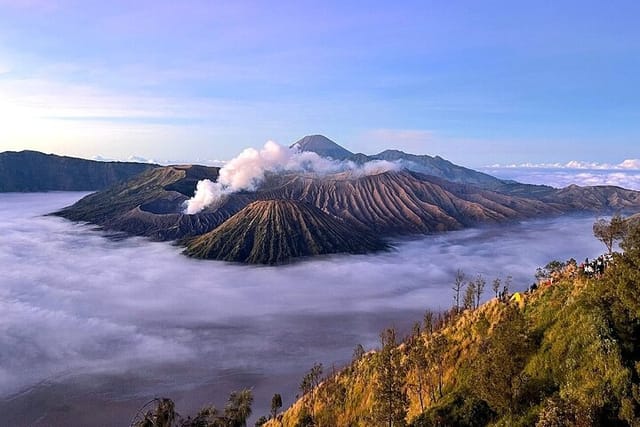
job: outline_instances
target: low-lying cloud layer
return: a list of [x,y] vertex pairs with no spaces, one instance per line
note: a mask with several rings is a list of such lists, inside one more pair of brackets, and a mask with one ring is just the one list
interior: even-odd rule
[[551,164],[539,165],[532,164],[500,166],[496,165],[482,169],[482,171],[502,179],[510,179],[525,183],[549,185],[558,188],[565,187],[572,184],[583,186],[612,185],[635,190],[640,190],[640,160],[627,160],[617,165],[609,165],[580,162],[572,162],[562,165]]
[[320,258],[282,267],[253,267],[190,259],[181,255],[178,247],[137,238],[113,241],[88,227],[41,215],[69,204],[80,197],[76,192],[41,194],[0,194],[0,345],[0,410],[5,420],[26,420],[23,425],[33,425],[41,415],[46,425],[56,425],[46,414],[56,414],[59,424],[65,417],[56,412],[62,395],[68,408],[84,408],[95,416],[126,426],[139,405],[152,396],[165,395],[179,398],[180,409],[187,412],[212,401],[221,405],[229,391],[254,385],[257,416],[267,412],[272,393],[281,392],[287,405],[294,398],[301,375],[315,362],[344,364],[356,343],[374,347],[380,328],[393,324],[406,329],[427,308],[448,308],[451,303],[450,285],[456,269],[461,268],[470,276],[481,272],[488,279],[513,275],[515,290],[531,285],[535,268],[553,259],[594,257],[604,249],[591,235],[592,218],[534,221],[508,227],[465,230],[398,243],[396,251],[368,256],[340,255]]
[[496,164],[489,167],[490,168],[503,169],[507,168],[516,169],[521,169],[525,168],[530,169],[568,169],[573,170],[577,169],[598,170],[629,170],[640,171],[640,159],[626,159],[621,162],[614,164],[610,163],[588,162],[584,161],[574,160],[564,163],[536,163],[504,164],[506,165]]
[[264,181],[266,172],[297,172],[312,173],[323,175],[347,171],[356,176],[367,175],[399,169],[399,164],[386,161],[374,161],[359,165],[349,161],[336,161],[322,157],[315,153],[300,151],[296,148],[289,148],[269,140],[261,150],[247,148],[236,157],[225,164],[220,171],[217,183],[207,179],[198,181],[194,197],[186,202],[185,214],[195,214],[210,206],[215,205],[223,196],[236,192],[246,190],[253,191]]

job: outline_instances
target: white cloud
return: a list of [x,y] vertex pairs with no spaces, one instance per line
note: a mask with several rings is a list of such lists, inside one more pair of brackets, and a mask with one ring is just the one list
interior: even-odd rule
[[548,185],[559,188],[574,184],[582,186],[612,185],[635,190],[640,190],[640,159],[626,159],[619,163],[604,163],[573,160],[565,163],[529,163],[501,165],[497,164],[480,169],[501,179],[510,179],[525,183]]
[[619,164],[620,168],[625,169],[640,170],[640,159],[628,159]]
[[559,168],[523,167],[509,166],[507,167],[495,167],[483,168],[482,171],[502,179],[509,179],[524,183],[547,185],[559,188],[574,184],[582,186],[607,185],[612,185],[635,190],[640,190],[640,171],[636,170],[614,169],[581,169]]
[[572,160],[565,163],[561,163],[557,162],[553,163],[531,163],[509,164],[495,164],[485,167],[491,169],[499,169],[503,168],[520,169],[564,169],[587,170],[640,170],[640,159],[627,159],[619,163],[615,164],[608,163],[590,162],[576,160]]

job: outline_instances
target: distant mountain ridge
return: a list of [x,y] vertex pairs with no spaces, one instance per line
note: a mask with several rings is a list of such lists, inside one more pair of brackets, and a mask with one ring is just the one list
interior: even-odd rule
[[415,171],[445,179],[452,182],[476,185],[486,189],[496,189],[504,186],[506,182],[490,175],[454,164],[438,156],[433,157],[428,155],[416,155],[403,152],[399,150],[391,149],[372,155],[368,155],[360,153],[355,154],[322,135],[309,135],[299,140],[290,147],[306,151],[314,152],[323,157],[330,157],[337,160],[348,160],[361,164],[374,160],[399,161],[406,167]]
[[91,191],[100,190],[133,177],[158,165],[129,162],[107,162],[95,161],[25,150],[18,152],[9,151],[0,153],[0,192],[74,191]]

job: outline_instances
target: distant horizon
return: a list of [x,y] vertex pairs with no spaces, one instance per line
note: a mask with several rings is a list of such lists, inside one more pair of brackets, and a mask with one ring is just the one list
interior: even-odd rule
[[[566,161],[554,161],[554,159],[541,163],[526,162],[522,163],[512,162],[471,165],[457,163],[437,153],[413,152],[394,147],[388,147],[376,152],[358,152],[323,134],[309,134],[305,136],[318,135],[324,136],[346,149],[356,154],[362,154],[370,156],[379,154],[385,151],[399,151],[413,155],[425,155],[433,157],[440,157],[453,163],[467,168],[490,169],[514,169],[518,168],[529,169],[540,169],[555,170],[559,169],[574,170],[633,171],[640,171],[640,158],[633,158],[627,157],[611,163],[603,163],[587,158],[577,158]],[[99,153],[90,156],[74,155],[58,152],[28,148],[0,150],[0,152],[11,152],[34,151],[52,155],[72,157],[87,160],[110,162],[124,162],[153,163],[161,165],[182,164],[195,164],[212,165],[213,163],[222,164],[226,163],[246,148],[258,148],[263,144],[255,144],[240,148],[228,158],[209,159],[199,158],[172,159],[156,158],[147,158],[133,151],[120,157],[107,157]],[[304,137],[303,135],[295,141],[284,143],[273,141],[279,144],[289,146]]]
[[[545,185],[560,188],[573,184],[582,186],[605,185],[613,185],[640,191],[640,159],[624,159],[615,163],[603,163],[581,160],[572,160],[564,163],[556,162],[547,163],[497,164],[474,166],[452,162],[460,166],[470,168],[494,176],[500,179],[513,180],[524,183]],[[148,159],[132,154],[125,158],[108,158],[98,155],[91,158],[71,156],[88,160],[110,162],[132,162],[157,164],[165,166],[170,165],[196,164],[201,165],[222,167],[233,158],[222,159]],[[40,151],[45,154],[66,155],[55,153],[48,153]],[[408,153],[411,154],[422,155],[426,153]],[[363,153],[370,155],[379,153]],[[437,154],[428,154],[435,157]],[[14,151],[26,151],[24,150],[10,150]],[[257,145],[251,148],[259,148]],[[452,160],[442,157],[446,160]]]

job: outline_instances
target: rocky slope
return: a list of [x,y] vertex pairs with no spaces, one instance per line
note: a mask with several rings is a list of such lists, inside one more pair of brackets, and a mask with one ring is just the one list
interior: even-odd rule
[[0,192],[70,191],[84,191],[101,190],[130,178],[154,167],[154,165],[126,162],[101,162],[42,153],[34,151],[23,151],[19,152],[0,152]]
[[280,264],[298,257],[345,252],[354,253],[362,253],[384,249],[388,246],[371,233],[348,226],[344,221],[332,216],[309,204],[297,201],[276,199],[253,202],[212,231],[187,241],[185,252],[192,257],[249,263]]

